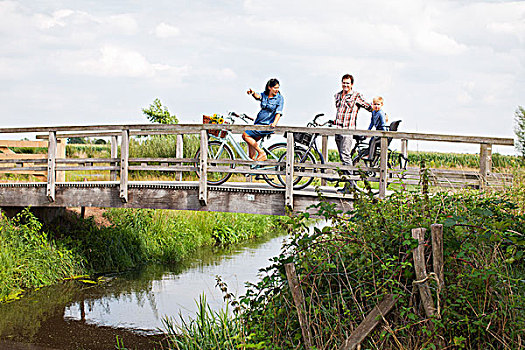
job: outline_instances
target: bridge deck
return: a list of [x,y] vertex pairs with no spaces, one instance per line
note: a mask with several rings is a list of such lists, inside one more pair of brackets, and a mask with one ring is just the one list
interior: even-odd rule
[[[235,212],[256,214],[275,215],[286,215],[285,190],[273,188],[263,183],[228,182],[220,186],[208,186],[208,199],[206,205],[202,205],[199,199],[199,183],[195,181],[128,181],[128,202],[124,203],[119,197],[120,182],[114,181],[91,181],[89,182],[56,182],[56,195],[54,203],[48,200],[46,194],[46,183],[41,182],[25,183],[0,183],[0,195],[3,207],[16,206],[53,207],[77,207],[82,206],[97,207],[143,208],[206,211]],[[294,211],[305,211],[311,205],[317,203],[318,194],[312,187],[301,191],[293,191]],[[324,198],[331,203],[335,203],[338,209],[347,210],[351,208],[351,195],[340,195],[334,187],[322,186],[320,190]]]

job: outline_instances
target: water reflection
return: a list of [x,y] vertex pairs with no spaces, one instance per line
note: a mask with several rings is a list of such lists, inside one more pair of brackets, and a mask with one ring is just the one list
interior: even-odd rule
[[[102,285],[83,285],[78,282],[72,282],[46,288],[31,293],[19,301],[0,305],[0,339],[26,343],[44,344],[63,349],[78,347],[88,349],[104,348],[105,344],[100,346],[74,343],[70,347],[52,342],[49,338],[58,337],[74,337],[78,340],[77,334],[59,334],[63,331],[76,332],[72,327],[81,327],[83,334],[88,329],[97,339],[99,330],[108,332],[108,341],[115,343],[114,329],[131,330],[138,336],[158,334],[163,316],[177,316],[179,313],[185,317],[194,315],[196,310],[195,302],[203,292],[212,308],[223,307],[222,295],[215,287],[215,276],[219,275],[227,282],[231,292],[239,294],[245,293],[245,281],[255,281],[259,269],[269,265],[269,259],[279,253],[283,237],[264,242],[256,241],[248,243],[244,246],[222,251],[202,250],[183,263],[173,267],[159,266],[148,266],[139,270],[116,276],[110,276],[110,280]],[[136,345],[140,348],[147,348],[142,345]]]

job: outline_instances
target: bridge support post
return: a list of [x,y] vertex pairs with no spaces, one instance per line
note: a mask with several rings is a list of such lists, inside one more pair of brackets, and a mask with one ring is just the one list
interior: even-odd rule
[[200,170],[199,189],[199,200],[202,206],[207,206],[207,196],[208,192],[207,185],[207,170],[208,148],[208,135],[206,130],[201,130],[200,145],[200,153],[199,166]]
[[[111,151],[110,158],[114,159],[117,158],[118,154],[118,136],[111,136]],[[115,170],[111,170],[110,173],[110,181],[117,181],[117,171]],[[117,165],[116,161],[115,163],[111,163],[112,167]]]
[[128,203],[128,179],[129,157],[129,130],[125,129],[126,130],[122,130],[121,148],[120,171],[120,192],[119,197],[123,203]]
[[47,199],[51,202],[55,202],[55,193],[56,171],[56,162],[57,142],[56,131],[49,131],[48,156],[47,179]]
[[488,174],[492,171],[492,144],[488,144],[482,143],[480,146],[480,189],[486,188],[487,184],[487,178]]
[[387,163],[388,149],[388,141],[386,137],[381,137],[380,152],[380,162],[379,185],[379,198],[386,198],[387,180],[387,173],[388,167]]
[[293,185],[294,179],[293,181],[294,171],[294,138],[292,132],[287,132],[287,145],[286,168],[286,175],[285,198],[285,205],[293,210]]

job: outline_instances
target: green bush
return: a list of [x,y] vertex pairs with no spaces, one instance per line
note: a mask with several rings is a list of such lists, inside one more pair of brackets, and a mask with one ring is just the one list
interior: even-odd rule
[[[301,330],[284,269],[284,264],[294,262],[304,295],[308,320],[316,348],[338,348],[369,312],[389,293],[400,299],[381,327],[372,332],[362,345],[366,348],[435,348],[441,345],[463,348],[517,348],[525,325],[524,251],[525,247],[524,231],[525,217],[517,211],[517,205],[503,196],[465,192],[460,194],[437,193],[431,197],[413,193],[398,193],[380,202],[363,195],[358,198],[352,211],[345,213],[335,211],[331,205],[322,202],[317,205],[319,213],[331,221],[331,226],[311,229],[303,222],[309,215],[301,214],[291,222],[297,233],[270,267],[261,271],[263,277],[258,283],[252,285],[242,300],[245,309],[246,334],[254,334],[252,341],[276,349],[303,348]],[[414,284],[415,278],[411,252],[418,244],[411,238],[411,228],[420,227],[429,228],[432,223],[444,223],[445,288],[438,298],[435,280],[429,280],[435,302],[439,300],[440,317],[427,320]]]

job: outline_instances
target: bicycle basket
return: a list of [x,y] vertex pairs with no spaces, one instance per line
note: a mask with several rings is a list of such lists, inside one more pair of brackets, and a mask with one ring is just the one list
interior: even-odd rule
[[[215,114],[212,116],[203,115],[203,124],[229,124],[219,115]],[[216,130],[208,130],[208,134],[213,136],[222,138],[226,137],[227,133],[226,131]]]
[[294,133],[294,141],[301,144],[308,145],[309,145],[313,137],[313,134],[307,133]]

